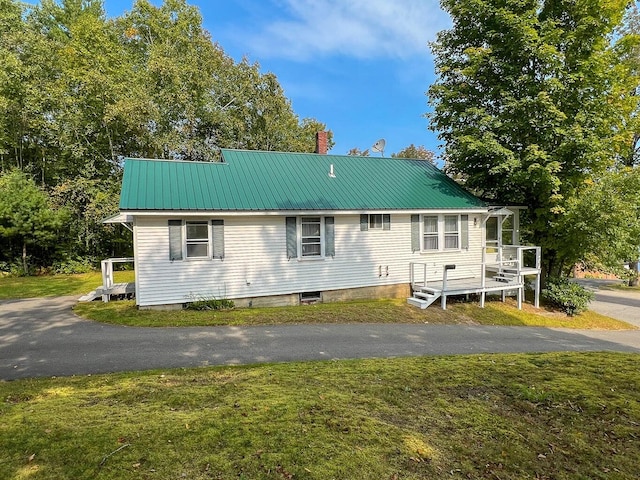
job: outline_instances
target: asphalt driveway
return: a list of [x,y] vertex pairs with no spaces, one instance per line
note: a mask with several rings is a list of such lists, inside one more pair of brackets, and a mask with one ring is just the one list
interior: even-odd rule
[[391,357],[426,355],[567,351],[611,351],[640,352],[640,331],[596,331],[516,327],[392,324],[300,325],[249,327],[136,328],[106,325],[82,319],[74,315],[71,309],[77,297],[59,297],[6,301],[0,302],[0,379],[7,380],[29,377],[62,376],[166,368],[354,358]]
[[618,280],[580,279],[575,281],[594,292],[596,298],[589,305],[590,310],[624,321],[640,328],[640,292],[615,290],[606,289],[607,285],[621,282]]

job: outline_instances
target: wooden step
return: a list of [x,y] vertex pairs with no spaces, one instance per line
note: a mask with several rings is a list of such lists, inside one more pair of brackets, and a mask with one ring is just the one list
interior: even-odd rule
[[426,300],[414,297],[409,297],[407,300],[408,304],[418,307],[422,309],[426,309],[430,304],[430,302]]

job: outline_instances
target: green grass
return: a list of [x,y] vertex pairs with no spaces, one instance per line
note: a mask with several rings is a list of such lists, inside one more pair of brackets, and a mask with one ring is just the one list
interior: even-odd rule
[[554,353],[550,354],[491,355],[321,362],[165,371],[17,381],[0,384],[0,478],[7,479],[371,479],[636,479],[640,462],[640,373],[637,354],[597,353]]
[[[0,276],[0,299],[13,299],[55,296],[82,295],[88,293],[103,284],[100,272],[90,272],[90,273],[70,275],[33,276],[29,277],[14,277]],[[129,270],[127,271],[114,271],[114,282],[134,282],[134,271]]]
[[[537,310],[526,304],[521,312],[516,309],[513,302],[488,302],[485,309],[480,309],[477,302],[463,303],[450,300],[447,311],[442,311],[438,305],[433,305],[425,311],[409,306],[404,299],[332,303],[293,307],[253,308],[206,312],[190,311],[139,311],[131,301],[81,303],[75,306],[75,312],[83,317],[105,323],[132,326],[188,326],[253,325],[298,323],[421,323],[507,325],[601,329],[624,329],[635,328],[627,324],[589,311],[575,317],[570,317],[543,309]],[[79,295],[86,294],[103,283],[99,271],[87,274],[28,277],[0,277],[0,299],[25,298],[44,296]],[[134,271],[114,271],[115,282],[134,282]]]
[[291,307],[247,308],[222,311],[200,311],[180,310],[176,311],[138,310],[133,301],[79,303],[73,308],[77,314],[86,318],[105,323],[139,327],[249,325],[305,324],[320,323],[407,323],[462,324],[534,326],[586,329],[633,329],[631,325],[590,311],[571,317],[542,309],[538,310],[527,304],[519,311],[512,302],[487,302],[482,310],[477,303],[463,303],[451,302],[445,312],[437,304],[423,310],[408,305],[405,298],[372,301],[329,303]]

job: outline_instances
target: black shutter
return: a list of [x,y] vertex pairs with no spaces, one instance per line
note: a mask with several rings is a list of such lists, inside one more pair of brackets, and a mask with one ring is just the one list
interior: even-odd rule
[[411,216],[411,244],[412,252],[420,251],[420,216],[416,214]]
[[171,261],[183,259],[183,251],[182,228],[182,220],[168,220],[169,238],[169,250],[170,248],[169,256]]
[[325,217],[325,256],[335,257],[335,234],[334,217]]
[[469,215],[461,215],[461,248],[468,250],[469,248]]
[[287,259],[297,258],[297,238],[296,217],[286,217],[286,241]]
[[368,215],[366,214],[361,214],[360,217],[360,230],[363,231],[368,231],[369,221]]
[[212,250],[213,254],[213,258],[217,258],[224,259],[224,220],[217,219],[212,221],[212,231],[213,245]]

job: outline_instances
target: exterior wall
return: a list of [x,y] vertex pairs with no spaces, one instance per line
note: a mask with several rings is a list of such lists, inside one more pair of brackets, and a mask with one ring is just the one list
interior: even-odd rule
[[[296,304],[300,292],[322,292],[326,301],[342,298],[345,289],[364,289],[352,291],[349,298],[366,298],[374,293],[390,292],[390,296],[407,293],[410,280],[410,262],[426,264],[427,280],[441,280],[444,264],[456,264],[456,269],[449,272],[449,278],[461,278],[479,275],[482,258],[482,241],[483,233],[481,215],[469,214],[469,250],[425,253],[411,251],[411,226],[409,214],[391,214],[391,230],[376,230],[360,231],[359,215],[340,215],[335,213],[335,257],[309,260],[287,259],[285,217],[278,215],[212,217],[224,219],[225,258],[221,259],[169,261],[168,220],[181,218],[174,215],[165,217],[136,217],[134,224],[134,243],[136,263],[136,297],[139,306],[181,304],[199,297],[209,297],[235,299],[254,299],[252,305],[272,302]],[[278,301],[269,298],[282,296]],[[418,273],[422,279],[422,267]]]

